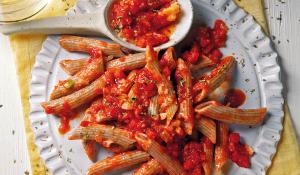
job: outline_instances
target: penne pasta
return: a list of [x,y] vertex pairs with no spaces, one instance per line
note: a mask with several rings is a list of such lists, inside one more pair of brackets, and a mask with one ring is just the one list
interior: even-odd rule
[[92,52],[93,49],[101,50],[105,55],[111,55],[115,57],[119,57],[124,55],[119,44],[112,43],[108,43],[100,40],[83,37],[67,35],[65,35],[61,37],[59,42],[62,47],[68,51],[72,51],[85,52],[89,53]]
[[86,154],[91,161],[95,161],[96,159],[97,154],[99,150],[98,143],[96,141],[92,140],[83,140],[83,142],[82,143]]
[[110,157],[107,158],[100,161],[99,161],[91,166],[88,170],[87,175],[98,175],[109,172],[126,168],[128,168],[135,165],[146,161],[150,159],[150,155],[148,153],[141,151],[129,151],[131,152],[127,152],[123,153]]
[[178,59],[177,64],[176,73],[175,71],[175,76],[177,83],[177,88],[179,105],[179,109],[178,116],[177,114],[178,119],[183,119],[184,127],[185,132],[189,135],[191,135],[193,130],[194,124],[194,113],[193,109],[192,88],[192,80],[190,71],[188,66],[182,59]]
[[155,141],[148,138],[147,135],[140,133],[135,134],[135,136],[137,142],[143,149],[144,150],[150,154],[155,160],[159,162],[164,169],[170,174],[168,175],[185,175],[185,173],[182,166],[177,161],[173,159],[164,151],[162,146],[161,146]]
[[[96,157],[99,151],[99,147],[97,142],[93,140],[83,140],[82,143],[84,149],[86,154],[90,160],[94,162],[96,159]],[[91,122],[91,118],[90,116],[85,113],[87,112],[84,113],[84,117],[83,119],[78,127],[78,128],[83,127],[81,126],[85,123],[89,123]],[[99,99],[96,101],[101,100],[103,99]],[[93,103],[95,103],[94,101]],[[86,112],[87,110],[88,110],[87,108]]]
[[109,69],[119,69],[125,71],[127,71],[137,69],[142,67],[146,65],[145,53],[135,53],[137,54],[132,54],[116,59],[112,60],[108,62],[107,61],[106,68]]
[[212,104],[208,104],[210,105],[198,106],[194,109],[198,114],[206,116],[216,120],[231,124],[252,125],[256,125],[262,122],[266,114],[267,110],[266,108],[252,109],[240,109],[224,106]]
[[[88,64],[89,59],[87,58],[83,58],[81,59],[73,59],[75,60],[69,59],[64,59],[59,62],[59,65],[61,69],[65,71],[68,75],[74,75],[81,69]],[[111,56],[106,56],[108,57],[104,57],[104,58],[105,64],[114,58]]]
[[[106,59],[109,57],[105,57],[106,67],[106,69],[119,69],[125,71],[127,71],[137,69],[142,67],[146,65],[145,53],[135,53],[137,54],[132,54],[116,59],[110,60]],[[60,66],[64,71],[70,75],[74,75],[88,63],[88,60],[86,59],[80,59],[76,60],[63,60],[60,62]]]
[[50,99],[53,100],[70,94],[77,90],[78,90],[88,85],[93,81],[98,78],[99,78],[100,75],[104,73],[104,67],[103,58],[100,50],[100,56],[96,58],[90,58],[89,63],[80,70],[73,76],[69,77],[67,80],[61,81],[56,85],[54,89],[50,95]]
[[73,60],[65,59],[66,60],[61,60],[59,63],[60,68],[66,72],[67,74],[71,75],[71,76],[76,74],[80,70],[88,64],[88,59],[77,59]]
[[217,136],[216,129],[216,125],[214,121],[214,120],[211,119],[203,116],[199,116],[199,114],[196,118],[195,128],[208,138],[209,138],[211,142],[215,144],[216,142],[216,134]]
[[209,139],[210,138],[205,137],[203,138],[202,139],[204,152],[205,152],[206,159],[203,163],[202,165],[204,172],[205,175],[211,175],[212,173],[212,164],[213,160],[214,156],[213,158],[214,153],[213,144]]
[[160,106],[160,116],[162,120],[167,119],[167,125],[169,125],[175,114],[178,108],[178,106],[175,92],[171,83],[161,72],[157,58],[157,54],[153,49],[152,47],[147,47],[146,52],[146,60],[147,62],[145,67],[152,75],[157,82],[158,92],[158,102]]
[[211,59],[204,55],[202,55],[201,58],[200,62],[199,62],[196,64],[192,64],[190,65],[190,69],[192,73],[195,73],[200,70],[207,67],[212,66],[215,64]]
[[41,106],[46,110],[44,111],[48,114],[58,114],[63,111],[66,110],[71,110],[76,108],[84,104],[89,102],[102,93],[102,87],[104,87],[106,83],[106,75],[102,75],[102,76],[89,85],[71,94],[54,100],[49,100],[51,101],[41,103]]
[[217,67],[213,70],[209,76],[206,76],[202,79],[197,81],[193,88],[194,94],[197,94],[194,99],[196,104],[200,102],[205,98],[207,97],[209,93],[213,91],[223,83],[227,76],[232,71],[235,64],[235,60],[233,57],[229,56],[223,59]]
[[164,170],[160,163],[154,159],[153,159],[149,160],[149,161],[145,163],[132,174],[134,175],[155,175],[163,172]]
[[169,47],[171,48],[168,48],[162,56],[162,57],[159,61],[160,67],[161,65],[162,72],[169,81],[171,79],[171,75],[172,71],[176,69],[175,52],[173,47]]
[[227,162],[229,158],[228,147],[228,140],[229,128],[227,124],[220,122],[218,124],[219,133],[218,144],[216,145],[215,152],[215,165],[216,171],[218,171],[222,169],[225,165]]
[[126,149],[131,148],[133,147],[136,141],[132,138],[132,133],[124,129],[122,129],[112,126],[98,124],[94,124],[86,127],[81,127],[76,129],[69,138],[69,140],[75,140],[79,139],[88,140],[95,140],[101,142],[108,139],[112,141],[114,143],[121,146]]
[[159,113],[159,107],[157,99],[158,101],[158,97],[156,96],[152,96],[154,97],[151,97],[149,106],[148,111],[148,113],[152,118],[157,119],[158,119],[159,115],[158,117]]

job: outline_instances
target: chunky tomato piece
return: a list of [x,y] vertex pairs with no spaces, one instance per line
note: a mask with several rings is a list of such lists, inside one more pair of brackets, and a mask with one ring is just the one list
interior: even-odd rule
[[237,133],[231,133],[229,136],[229,146],[228,144],[229,155],[230,159],[234,162],[239,166],[241,167],[248,168],[250,167],[250,156],[251,158],[253,151],[252,153],[252,149],[250,153],[249,148],[249,146],[241,143],[240,140],[240,135]]
[[109,22],[112,29],[121,37],[128,41],[141,47],[145,47],[148,45],[155,46],[160,45],[169,41],[169,37],[173,32],[169,33],[163,32],[175,25],[178,20],[180,16],[180,11],[173,11],[172,15],[176,15],[176,19],[170,20],[168,13],[164,13],[164,9],[168,8],[171,4],[171,0],[120,0],[113,3],[113,4],[110,10],[109,18]]
[[198,60],[200,55],[200,51],[198,45],[195,43],[194,43],[191,49],[192,50],[185,51],[182,56],[183,58],[184,59],[188,61],[188,62],[193,64],[197,63]]
[[222,57],[222,53],[220,52],[220,48],[225,46],[225,43],[227,39],[227,35],[228,29],[225,23],[221,20],[216,20],[214,27],[214,28],[205,27],[201,27],[198,29],[195,43],[193,43],[192,48],[183,52],[182,57],[189,62],[195,65],[198,61],[198,59],[202,54],[212,60],[212,63],[216,64],[219,63],[219,62]]
[[196,172],[200,172],[196,169],[200,168],[201,171],[201,165],[204,160],[205,162],[206,157],[203,149],[203,145],[200,143],[194,142],[190,142],[184,146],[183,153],[183,168],[187,171],[193,173],[194,171]]
[[213,31],[213,36],[214,42],[216,46],[216,48],[220,48],[225,46],[225,43],[227,39],[227,33],[228,29],[224,21],[220,20],[216,20],[215,23],[215,25]]

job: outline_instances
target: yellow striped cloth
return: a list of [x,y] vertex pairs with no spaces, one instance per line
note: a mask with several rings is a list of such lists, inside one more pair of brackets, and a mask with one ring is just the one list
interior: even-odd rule
[[[28,148],[33,175],[45,175],[49,173],[44,163],[40,157],[39,153],[34,143],[34,138],[33,133],[30,127],[29,116],[29,85],[31,77],[31,70],[35,61],[35,57],[40,50],[42,44],[46,37],[43,35],[12,35],[10,38],[10,43],[16,58],[15,61],[21,94],[22,105],[23,109]],[[285,106],[285,113],[284,128],[280,142],[278,146],[278,150],[273,160],[273,163],[268,172],[269,175],[300,175],[300,158],[299,147],[298,147],[294,129],[292,124],[287,106]],[[259,24],[263,27],[265,31],[268,31],[262,3],[261,0],[236,0],[236,3],[256,18]],[[63,15],[67,9],[73,6],[76,0],[52,0],[50,4],[40,13],[33,18],[40,18],[50,16],[54,16]]]

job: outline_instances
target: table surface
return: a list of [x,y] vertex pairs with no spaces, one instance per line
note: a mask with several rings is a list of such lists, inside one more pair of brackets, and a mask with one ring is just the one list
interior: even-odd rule
[[[0,34],[0,86],[0,115],[2,118],[2,122],[0,122],[1,144],[0,154],[2,157],[0,160],[0,174],[11,175],[17,175],[26,174],[31,172],[28,154],[27,151],[26,138],[24,133],[23,118],[21,108],[20,96],[15,69],[14,60],[7,37]],[[297,108],[298,97],[300,97],[300,71],[297,70],[300,63],[300,58],[297,57],[300,55],[300,9],[299,11],[300,4],[300,0],[265,0],[265,9],[274,45],[278,52],[280,57],[279,60],[282,70],[282,80],[285,86],[284,93],[287,100],[292,115],[292,119],[297,132],[298,140],[300,144],[300,118],[296,115],[300,113],[300,107]]]

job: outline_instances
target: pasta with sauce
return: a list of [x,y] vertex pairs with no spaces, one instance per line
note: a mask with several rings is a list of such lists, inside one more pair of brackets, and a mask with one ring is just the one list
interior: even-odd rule
[[[78,127],[69,135],[69,140],[82,140],[85,151],[91,160],[95,159],[99,145],[108,150],[115,153],[115,155],[96,162],[88,170],[87,175],[94,175],[128,168],[141,164],[132,174],[137,175],[150,175],[159,174],[182,175],[210,175],[214,171],[223,171],[224,167],[230,160],[239,166],[247,168],[251,166],[250,159],[253,154],[252,148],[246,144],[242,143],[238,133],[230,133],[229,124],[250,125],[257,125],[262,122],[267,112],[267,108],[251,109],[237,109],[244,102],[233,97],[217,98],[216,96],[225,96],[221,92],[228,91],[227,96],[237,91],[225,89],[216,91],[224,82],[228,83],[236,62],[234,57],[230,56],[223,57],[219,49],[225,45],[227,28],[224,22],[216,20],[214,28],[204,27],[199,28],[196,39],[191,43],[191,47],[182,52],[177,58],[174,47],[158,52],[148,45],[145,53],[124,54],[118,45],[92,39],[69,36],[62,36],[60,44],[69,51],[80,51],[90,53],[91,59],[63,60],[60,64],[63,70],[71,76],[64,83],[70,80],[74,81],[71,87],[67,88],[62,84],[58,84],[53,93],[50,100],[41,104],[46,113],[56,115],[61,118],[62,134],[71,129],[67,122],[72,119],[77,109],[84,105],[88,106],[84,113],[84,118]],[[178,8],[168,0],[159,0],[160,3],[172,4],[161,9],[158,14],[166,14],[171,22],[177,18],[169,8]],[[205,72],[199,76],[193,73],[200,68]],[[210,96],[213,92],[214,99]],[[161,4],[156,4],[158,8]],[[80,84],[83,80],[84,84]]]

